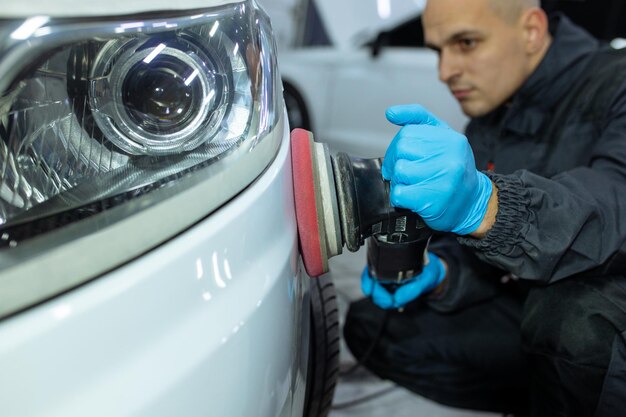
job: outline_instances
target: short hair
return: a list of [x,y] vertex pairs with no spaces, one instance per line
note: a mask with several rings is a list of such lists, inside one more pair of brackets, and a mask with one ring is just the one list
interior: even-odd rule
[[535,7],[540,7],[540,0],[489,0],[490,7],[494,10],[494,12],[508,22],[513,22],[517,20],[525,10]]

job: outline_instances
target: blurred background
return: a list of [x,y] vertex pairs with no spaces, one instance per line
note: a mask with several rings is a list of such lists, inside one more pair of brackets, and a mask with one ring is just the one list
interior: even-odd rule
[[[466,121],[455,100],[438,80],[436,54],[424,47],[421,16],[426,0],[259,0],[271,16],[279,48],[279,59],[291,127],[301,127],[312,131],[318,141],[329,143],[333,149],[368,157],[381,157],[396,131],[384,118],[384,110],[392,104],[421,103],[454,128],[462,130]],[[600,39],[623,46],[626,35],[626,0],[544,0],[542,6],[549,11],[561,11]]]
[[[420,103],[458,130],[463,130],[467,120],[445,86],[438,79],[436,54],[424,47],[420,15],[427,0],[259,0],[271,17],[279,49],[279,64],[291,128],[301,127],[312,131],[316,141],[328,143],[332,150],[373,158],[382,156],[397,129],[386,121],[384,114],[387,107],[394,104]],[[466,417],[495,416],[489,413],[480,413],[444,407],[417,396],[387,381],[380,380],[363,369],[354,369],[355,360],[343,344],[341,354],[341,368],[352,371],[341,375],[330,417],[366,416],[371,417],[393,416]],[[598,38],[617,47],[626,47],[626,0],[543,0],[542,7],[550,12],[561,11]],[[359,278],[365,262],[365,254],[362,250],[356,253],[349,253],[330,259],[330,273],[338,290],[341,325],[350,301],[360,297]]]

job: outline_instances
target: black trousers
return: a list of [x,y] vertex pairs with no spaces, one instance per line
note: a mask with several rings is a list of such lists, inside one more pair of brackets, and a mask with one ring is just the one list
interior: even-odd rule
[[506,291],[490,300],[453,313],[442,314],[430,309],[423,300],[417,300],[401,312],[381,310],[366,298],[351,304],[344,328],[345,339],[354,356],[373,372],[382,378],[391,380],[425,397],[448,406],[537,417],[576,416],[603,417],[626,416],[626,277],[604,277],[595,279],[569,279],[547,286],[533,287],[522,295]]

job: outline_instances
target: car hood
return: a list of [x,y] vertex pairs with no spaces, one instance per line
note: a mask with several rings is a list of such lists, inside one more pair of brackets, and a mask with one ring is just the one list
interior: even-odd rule
[[45,15],[53,17],[103,16],[122,15],[154,11],[169,10],[203,9],[238,2],[234,0],[181,0],[177,1],[167,0],[116,0],[96,1],[74,0],[2,0],[2,6],[0,10],[0,18],[21,18],[37,15]]
[[378,33],[421,14],[427,0],[309,0],[315,3],[326,30],[333,44],[339,47],[347,47],[353,45],[358,45],[370,40]]

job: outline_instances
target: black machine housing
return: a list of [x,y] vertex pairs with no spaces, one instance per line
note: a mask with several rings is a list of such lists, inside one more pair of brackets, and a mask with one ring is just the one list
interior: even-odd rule
[[381,177],[382,158],[372,159],[363,159],[343,153],[337,153],[332,160],[343,240],[348,250],[355,252],[367,241],[367,262],[370,275],[380,281],[389,285],[398,284],[421,273],[424,265],[427,246],[433,232],[418,215],[410,210],[393,207],[390,200],[390,183]]

